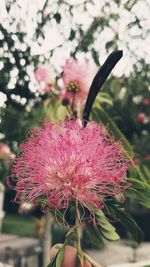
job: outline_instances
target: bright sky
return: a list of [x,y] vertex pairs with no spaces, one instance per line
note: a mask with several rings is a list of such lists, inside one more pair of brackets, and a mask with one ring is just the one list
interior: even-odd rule
[[[17,2],[21,7],[21,9],[14,5],[12,6],[9,18],[4,4],[9,0],[0,0],[0,21],[7,29],[16,32],[16,25],[10,26],[9,24],[12,14],[16,19],[16,24],[19,20],[21,23],[21,30],[27,32],[26,42],[31,45],[33,54],[47,55],[49,50],[53,49],[63,43],[63,48],[58,48],[51,59],[50,63],[52,63],[58,71],[68,57],[71,50],[73,50],[74,44],[73,42],[66,42],[67,39],[70,33],[70,24],[73,29],[78,25],[82,25],[82,28],[86,31],[91,23],[94,16],[101,16],[101,9],[105,2],[105,0],[94,0],[93,4],[89,3],[86,5],[87,11],[84,10],[83,5],[78,5],[84,2],[81,0],[66,0],[67,3],[77,4],[73,12],[73,16],[71,20],[69,16],[63,16],[67,7],[67,6],[61,3],[61,12],[62,18],[61,25],[59,25],[53,20],[44,28],[45,34],[45,40],[39,38],[39,40],[42,44],[40,46],[32,40],[33,33],[36,26],[36,21],[41,19],[37,14],[38,9],[42,9],[45,0],[18,0]],[[113,73],[120,76],[125,73],[128,74],[132,68],[132,64],[135,62],[135,54],[139,57],[144,57],[150,64],[150,37],[144,36],[144,32],[136,27],[132,27],[131,29],[127,29],[127,25],[134,20],[134,16],[123,8],[123,4],[127,2],[127,0],[122,0],[119,8],[112,0],[110,3],[112,12],[120,14],[120,20],[111,22],[112,29],[107,28],[97,36],[94,45],[100,53],[100,58],[99,56],[100,63],[103,63],[107,56],[105,48],[105,43],[109,41],[113,38],[115,32],[119,33],[120,42],[119,43],[120,47],[124,52],[124,56],[115,69]],[[141,24],[145,32],[149,30],[150,22],[150,5],[149,0],[137,0],[137,3],[132,10],[135,15],[141,19]],[[49,14],[52,10],[57,11],[56,1],[50,0],[50,4],[45,11],[45,14]],[[26,45],[24,43],[22,49],[26,49]],[[130,54],[127,44],[132,52]],[[109,9],[104,11],[109,14]],[[16,47],[19,45],[16,40]],[[143,39],[141,39],[141,35],[143,35]],[[85,57],[89,57],[88,53]],[[79,57],[84,56],[80,54]],[[32,68],[28,71],[31,72]],[[2,99],[1,94],[0,97]]]
[[[24,31],[28,33],[28,42],[32,43],[32,53],[37,54],[42,54],[56,47],[60,44],[63,43],[68,36],[70,32],[70,22],[74,28],[74,22],[84,25],[82,27],[86,30],[89,26],[92,20],[92,16],[101,16],[101,9],[105,2],[105,0],[95,0],[93,5],[89,3],[86,7],[88,12],[84,11],[83,6],[77,6],[83,2],[82,0],[66,0],[66,2],[71,3],[76,3],[76,7],[73,13],[73,17],[71,23],[69,17],[63,18],[62,24],[64,29],[53,21],[45,28],[45,39],[40,47],[37,43],[33,43],[31,40],[36,23],[37,17],[37,10],[42,8],[45,0],[20,0],[16,2],[18,2],[21,7],[21,9],[15,7],[10,12],[22,23],[21,27]],[[120,42],[120,48],[124,50],[124,58],[122,62],[126,62],[128,57],[130,58],[126,44],[128,42],[131,50],[136,53],[140,56],[147,56],[147,61],[150,56],[150,38],[142,39],[137,36],[142,34],[141,30],[134,27],[133,26],[131,30],[127,30],[127,24],[133,21],[134,17],[131,13],[128,12],[123,9],[123,5],[118,8],[111,0],[111,8],[114,13],[118,13],[121,15],[121,19],[116,22],[112,22],[113,31],[108,28],[103,32],[100,35],[94,45],[99,49],[100,53],[100,62],[103,62],[106,57],[106,53],[104,47],[107,41],[111,40],[111,35],[113,38],[114,31],[119,32]],[[146,4],[147,0],[137,0],[137,3],[133,9],[134,14],[141,18],[141,23],[144,30],[149,30],[150,20],[150,10]],[[0,20],[6,27],[10,27],[8,24],[8,20],[7,11],[4,9],[6,0],[0,0]],[[64,60],[69,56],[70,49],[72,49],[72,44],[68,43],[65,48],[63,52],[63,58],[58,51],[56,56],[60,59],[55,60],[56,65],[61,65]],[[56,1],[50,0],[50,6],[45,10],[46,14],[57,8]],[[64,9],[66,9],[66,5],[61,5],[62,14]],[[126,0],[122,0],[122,4],[128,1]],[[15,31],[15,26],[10,29]],[[63,30],[63,34],[59,32]],[[126,63],[124,68],[126,70]],[[38,19],[40,22],[40,17]],[[131,36],[133,37],[131,40]],[[107,8],[106,11],[107,14]]]

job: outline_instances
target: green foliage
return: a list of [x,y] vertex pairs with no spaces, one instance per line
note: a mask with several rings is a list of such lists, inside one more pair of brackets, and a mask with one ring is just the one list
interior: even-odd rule
[[[86,231],[87,235],[90,239],[90,240],[95,247],[100,248],[105,245],[104,244],[104,239],[112,241],[120,239],[119,238],[119,236],[115,227],[115,224],[119,222],[130,235],[130,237],[138,243],[142,241],[144,237],[144,235],[142,231],[126,209],[124,207],[123,208],[121,203],[113,203],[108,201],[107,203],[106,201],[106,208],[103,209],[103,213],[102,211],[97,212],[95,215],[96,222],[95,226],[91,225],[92,224],[87,224]],[[109,222],[113,222],[113,225]],[[105,213],[106,215],[103,214]]]
[[30,237],[36,237],[35,226],[35,225],[34,221],[30,218],[24,215],[8,215],[6,214],[4,218],[2,231],[4,232],[2,233],[7,233],[7,234],[23,236]]
[[100,211],[96,213],[96,221],[102,236],[106,239],[108,240],[115,241],[113,240],[117,240],[119,239],[119,235],[116,233],[116,229],[115,228],[108,220],[105,216],[103,212],[101,211]]
[[127,211],[126,209],[122,207],[118,204],[113,204],[108,202],[107,204],[107,208],[106,212],[113,220],[121,222],[119,223],[125,228],[132,238],[134,240],[138,242],[141,242],[143,240],[144,236],[142,231],[138,226],[134,220],[131,216]]
[[115,124],[113,120],[109,117],[108,113],[99,105],[99,107],[92,110],[92,119],[98,121],[96,122],[100,122],[105,125],[107,125],[108,124],[110,128],[117,140],[121,140],[124,146],[126,153],[128,157],[132,158],[133,154],[133,152],[131,146],[128,141],[123,134]]
[[128,178],[128,180],[132,185],[125,193],[125,195],[129,198],[134,200],[138,203],[147,208],[150,208],[150,184],[147,183],[143,181],[140,181],[136,179]]
[[107,240],[114,241],[119,239],[120,238],[116,231],[115,227],[112,225],[108,219],[101,210],[100,210],[95,213],[95,224],[93,225],[89,223],[86,224],[85,232],[89,238],[91,243],[97,248],[101,248],[104,246],[104,242],[105,238]]
[[0,182],[5,183],[5,180],[9,173],[10,164],[8,163],[4,160],[0,159]]
[[94,228],[94,226],[89,224],[89,225],[86,226],[85,232],[88,239],[93,246],[97,248],[102,248],[104,245],[104,241],[100,231],[98,227],[95,226]]

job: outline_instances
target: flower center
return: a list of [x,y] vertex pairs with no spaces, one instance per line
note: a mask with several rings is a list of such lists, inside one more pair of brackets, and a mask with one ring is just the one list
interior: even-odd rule
[[79,91],[80,89],[80,85],[78,81],[72,81],[68,84],[67,89],[67,90],[72,92],[75,93]]

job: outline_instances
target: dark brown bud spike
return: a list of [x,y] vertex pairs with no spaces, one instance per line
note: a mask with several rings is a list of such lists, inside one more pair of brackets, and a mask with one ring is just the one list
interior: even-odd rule
[[119,51],[115,51],[110,54],[104,63],[100,68],[93,80],[91,85],[87,99],[84,110],[83,115],[83,123],[85,127],[88,121],[92,107],[92,106],[97,95],[101,89],[104,83],[111,72],[112,70],[121,58],[123,55],[123,51],[121,50],[117,50]]

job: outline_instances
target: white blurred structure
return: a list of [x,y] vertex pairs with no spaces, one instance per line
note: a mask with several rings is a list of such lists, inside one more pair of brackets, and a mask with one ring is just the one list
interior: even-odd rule
[[[12,235],[0,233],[0,267],[41,267],[43,266],[42,261],[42,250],[40,240],[35,238],[23,237]],[[4,265],[1,266],[2,262]]]
[[0,233],[2,229],[2,223],[5,213],[3,209],[4,199],[4,195],[5,189],[4,185],[0,182]]
[[4,263],[0,263],[0,267],[12,267],[14,266],[10,265]]

